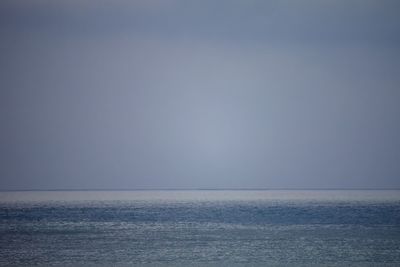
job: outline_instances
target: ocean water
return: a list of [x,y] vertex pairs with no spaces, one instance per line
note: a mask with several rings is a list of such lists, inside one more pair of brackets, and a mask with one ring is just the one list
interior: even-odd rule
[[0,266],[400,266],[400,191],[390,190],[369,190],[363,191],[343,190],[312,190],[308,191],[262,190],[209,190],[178,191],[168,190],[164,191],[50,191],[0,192]]

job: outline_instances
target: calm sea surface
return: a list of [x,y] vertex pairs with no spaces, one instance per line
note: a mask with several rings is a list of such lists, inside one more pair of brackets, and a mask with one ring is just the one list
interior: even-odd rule
[[400,266],[400,191],[383,190],[353,191],[326,190],[294,191],[275,190],[195,191],[51,191],[0,192],[0,266],[220,266]]

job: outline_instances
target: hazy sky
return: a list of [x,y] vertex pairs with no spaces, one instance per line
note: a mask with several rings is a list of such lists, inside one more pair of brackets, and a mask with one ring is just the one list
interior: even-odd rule
[[95,189],[166,188],[400,188],[400,1],[339,0],[335,1],[240,1],[222,0],[182,1],[146,0],[141,1],[81,0],[1,0],[0,9],[0,189]]

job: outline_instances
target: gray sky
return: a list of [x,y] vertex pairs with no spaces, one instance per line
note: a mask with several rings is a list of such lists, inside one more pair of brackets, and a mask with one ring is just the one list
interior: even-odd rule
[[360,1],[314,1],[181,1],[145,0],[141,1],[37,0],[33,1],[3,0],[0,4],[0,189],[111,189],[158,188],[400,188],[400,1]]

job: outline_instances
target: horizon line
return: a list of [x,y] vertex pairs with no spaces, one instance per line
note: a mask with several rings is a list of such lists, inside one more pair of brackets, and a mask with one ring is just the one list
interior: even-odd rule
[[327,191],[332,190],[350,190],[348,191],[355,190],[353,191],[360,190],[400,190],[400,187],[390,188],[386,187],[382,188],[339,188],[341,187],[333,188],[326,188],[320,187],[322,188],[126,188],[109,188],[111,189],[104,188],[74,189],[62,189],[64,188],[47,189],[0,189],[0,192],[15,192],[22,191],[20,192],[29,191],[274,191],[274,190],[278,191],[282,191],[286,190],[290,191],[313,190],[317,191],[318,190],[323,190]]

